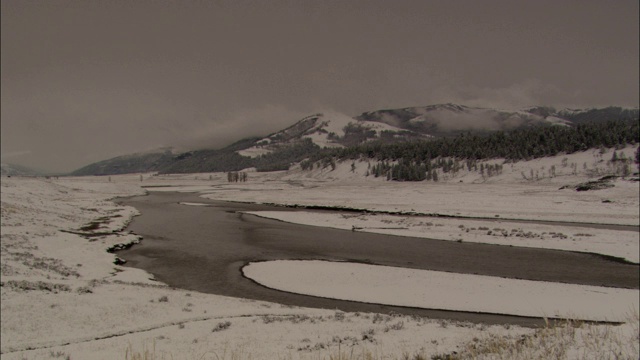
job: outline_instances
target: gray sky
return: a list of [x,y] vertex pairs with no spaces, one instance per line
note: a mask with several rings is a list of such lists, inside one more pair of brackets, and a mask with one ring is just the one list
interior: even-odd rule
[[451,102],[479,106],[513,108],[535,105],[549,105],[559,107],[638,106],[639,90],[639,6],[637,0],[596,1],[536,0],[331,1],[327,0],[257,1],[117,1],[1,0],[1,141],[2,161],[56,171],[68,171],[109,157],[166,146],[190,147],[220,147],[242,137],[267,134],[285,127],[312,112],[332,109],[352,116],[371,110]]

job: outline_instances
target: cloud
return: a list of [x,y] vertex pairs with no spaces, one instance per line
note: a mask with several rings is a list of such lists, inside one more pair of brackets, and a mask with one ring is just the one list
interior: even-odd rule
[[31,154],[33,152],[30,150],[21,150],[19,151],[13,151],[7,152],[3,151],[1,155],[1,157],[4,161],[4,159],[14,158],[22,156]]
[[296,110],[277,104],[266,104],[258,107],[247,108],[226,114],[222,118],[195,122],[191,125],[187,132],[176,145],[188,147],[201,147],[216,148],[224,146],[246,137],[257,136],[264,136],[280,130],[293,124],[310,113],[308,112]]
[[490,110],[488,111],[474,111],[471,113],[458,113],[444,112],[433,114],[432,117],[437,123],[440,130],[445,131],[473,130],[500,130],[500,124],[496,121],[495,112]]
[[463,86],[456,89],[448,91],[451,95],[452,101],[461,103],[470,106],[484,107],[507,110],[516,110],[531,106],[542,105],[547,105],[559,107],[564,107],[575,105],[575,95],[567,92],[561,89],[554,84],[546,83],[536,79],[528,79],[503,87],[493,87]]

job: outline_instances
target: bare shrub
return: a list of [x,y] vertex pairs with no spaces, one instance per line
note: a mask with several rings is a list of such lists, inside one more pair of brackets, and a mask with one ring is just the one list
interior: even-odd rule
[[626,326],[630,327],[632,331],[625,331],[615,325],[585,324],[579,321],[565,320],[552,323],[548,322],[546,326],[537,330],[530,335],[510,336],[505,337],[491,334],[487,336],[474,339],[457,352],[439,355],[431,359],[564,359],[569,358],[592,359],[638,359],[640,355],[638,340],[639,319],[637,312],[630,316]]
[[84,286],[77,288],[76,291],[78,294],[86,294],[93,293],[92,288],[87,286]]
[[68,285],[62,284],[49,283],[41,281],[32,282],[24,280],[18,281],[11,280],[6,282],[0,282],[0,286],[6,286],[12,289],[17,290],[28,291],[32,290],[47,291],[55,293],[62,292],[68,292],[72,290]]
[[227,329],[231,326],[231,322],[229,321],[225,321],[227,322],[221,322],[216,325],[217,326],[212,329],[212,332],[217,332],[222,331]]
[[362,339],[363,341],[367,341],[374,342],[375,341],[374,337],[375,331],[373,328],[371,328],[367,330],[362,332]]
[[391,330],[400,330],[404,328],[404,322],[402,321],[398,321],[397,323],[390,325],[389,325],[384,328],[384,332],[388,332]]

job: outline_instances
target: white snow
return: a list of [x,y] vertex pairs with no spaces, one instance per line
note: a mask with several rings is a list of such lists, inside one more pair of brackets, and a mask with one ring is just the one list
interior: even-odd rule
[[[400,132],[404,130],[384,123],[369,121],[357,120],[346,115],[337,112],[329,111],[321,114],[317,121],[317,125],[311,134],[303,136],[305,138],[309,138],[316,144],[321,147],[341,147],[343,146],[329,139],[327,134],[333,133],[339,136],[344,136],[344,128],[350,124],[361,126],[375,131],[377,136],[380,136],[381,132],[386,130],[396,132]],[[318,132],[319,128],[327,132]]]
[[247,157],[253,158],[268,154],[272,152],[272,150],[268,149],[263,146],[254,146],[249,148],[241,150],[237,152],[240,155]]
[[208,204],[204,203],[187,202],[180,202],[179,204],[183,205],[194,206],[208,206]]
[[[614,151],[610,148],[604,155],[595,150],[504,165],[502,159],[484,161],[484,165],[503,164],[503,173],[492,177],[465,170],[454,173],[439,173],[440,182],[386,182],[383,178],[365,177],[368,166],[376,162],[346,161],[338,164],[336,170],[328,168],[305,171],[295,168],[291,172],[259,173],[251,174],[249,182],[240,185],[232,184],[211,187],[204,196],[211,199],[258,203],[276,203],[286,205],[314,205],[366,209],[370,210],[487,218],[494,218],[630,225],[638,226],[640,222],[639,182],[626,179],[616,179],[614,188],[581,192],[570,189],[558,190],[565,185],[574,185],[601,177],[616,169],[608,160]],[[616,152],[632,158],[636,147],[630,146]],[[636,164],[631,167],[631,172],[639,172]],[[550,175],[552,167],[556,175]],[[282,191],[286,191],[286,197],[282,197]],[[356,169],[350,170],[352,162]]]
[[356,123],[357,121],[347,115],[340,113],[332,111],[325,111],[319,119],[317,124],[327,124],[322,126],[323,129],[330,133],[333,132],[336,134],[341,136],[344,132],[343,131],[344,127],[351,123]]
[[[327,111],[306,117],[302,120],[317,116],[315,126],[306,131],[306,135],[302,136],[302,139],[311,139],[313,143],[322,148],[329,148],[342,147],[344,146],[334,140],[329,138],[329,134],[332,133],[340,137],[344,136],[344,128],[350,124],[361,126],[375,131],[377,136],[380,136],[381,132],[386,130],[394,132],[403,132],[405,130],[383,123],[378,122],[357,120],[344,114],[334,111]],[[254,158],[274,151],[269,147],[273,141],[270,137],[259,141],[263,145],[257,145],[237,152],[241,155]]]
[[523,316],[567,318],[586,320],[613,321],[624,321],[639,306],[638,291],[634,290],[500,278],[487,276],[442,272],[343,262],[284,260],[251,263],[243,268],[244,275],[270,288],[296,293],[336,299],[401,306],[463,311],[506,314]]

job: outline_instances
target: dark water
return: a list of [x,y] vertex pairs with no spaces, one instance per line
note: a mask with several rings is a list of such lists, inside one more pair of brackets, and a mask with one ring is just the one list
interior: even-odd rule
[[[238,213],[244,211],[275,210],[269,206],[214,201],[201,198],[196,194],[152,192],[147,196],[122,199],[119,203],[137,208],[143,214],[135,219],[128,228],[144,237],[144,241],[128,250],[119,252],[118,256],[127,260],[127,265],[143,269],[153,274],[158,280],[175,287],[207,293],[269,301],[290,305],[368,312],[394,312],[449,319],[491,323],[508,323],[526,325],[540,324],[541,320],[511,316],[406,308],[328,299],[289,293],[266,288],[242,276],[241,267],[251,261],[286,259],[316,259],[360,262],[401,267],[569,283],[630,288],[639,288],[639,266],[617,262],[597,255],[548,250],[455,242],[373,234],[291,224]],[[179,205],[179,202],[209,203],[208,207]],[[296,211],[291,209],[276,208],[283,211]]]

